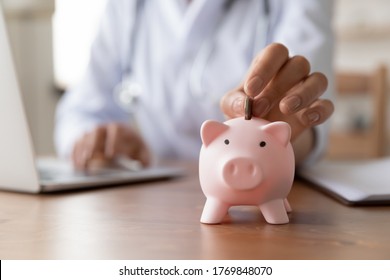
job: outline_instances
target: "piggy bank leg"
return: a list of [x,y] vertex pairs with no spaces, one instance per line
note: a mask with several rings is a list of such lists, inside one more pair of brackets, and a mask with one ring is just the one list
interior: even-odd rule
[[221,222],[226,214],[227,214],[229,206],[227,204],[217,200],[213,199],[207,199],[204,207],[202,215],[200,221],[201,223],[212,224],[216,224]]
[[289,222],[289,218],[288,218],[285,206],[284,201],[283,199],[275,199],[277,200],[270,201],[263,204],[259,206],[260,209],[266,221],[271,224],[284,224]]
[[290,204],[287,199],[284,199],[284,205],[287,212],[287,213],[291,213],[292,211],[291,205]]

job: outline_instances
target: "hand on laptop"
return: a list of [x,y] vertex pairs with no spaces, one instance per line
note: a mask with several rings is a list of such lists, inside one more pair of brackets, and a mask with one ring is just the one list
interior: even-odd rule
[[141,136],[132,128],[123,124],[115,123],[107,123],[109,124],[102,125],[87,133],[77,141],[74,147],[72,155],[72,160],[74,165],[77,169],[84,170],[93,167],[110,165],[116,157],[128,157],[132,159],[139,160],[143,166],[149,165],[151,160],[151,155]]

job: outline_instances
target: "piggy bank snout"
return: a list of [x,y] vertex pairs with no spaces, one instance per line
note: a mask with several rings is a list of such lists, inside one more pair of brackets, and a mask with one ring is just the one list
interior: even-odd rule
[[228,160],[223,166],[222,171],[222,177],[227,186],[237,190],[246,190],[253,189],[261,183],[263,177],[261,168],[250,158],[236,158]]

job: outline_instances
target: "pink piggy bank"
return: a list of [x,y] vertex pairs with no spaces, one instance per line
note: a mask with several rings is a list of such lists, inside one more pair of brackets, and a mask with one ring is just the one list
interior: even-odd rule
[[213,224],[221,222],[231,206],[238,205],[253,205],[258,206],[266,221],[271,224],[284,224],[290,222],[287,214],[291,209],[286,198],[290,191],[294,179],[295,167],[294,153],[290,143],[291,129],[287,122],[270,122],[257,118],[246,120],[242,118],[235,118],[222,123],[215,121],[205,121],[201,128],[201,136],[203,144],[200,152],[199,167],[199,174],[201,187],[207,199],[201,217],[201,223]]

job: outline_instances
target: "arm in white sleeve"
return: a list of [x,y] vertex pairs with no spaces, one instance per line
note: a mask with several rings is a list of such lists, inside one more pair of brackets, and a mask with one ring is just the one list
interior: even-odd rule
[[[271,14],[270,15],[270,34],[268,43],[275,42],[280,42],[288,47],[291,56],[296,55],[303,55],[308,59],[311,65],[311,72],[323,72],[328,77],[328,90],[324,93],[323,98],[332,99],[334,85],[333,62],[333,46],[334,42],[332,26],[333,0],[301,0],[297,1],[285,0],[274,0],[269,1]],[[303,164],[309,164],[319,159],[326,150],[329,126],[329,122],[315,127],[315,146],[311,153]]]
[[128,115],[117,106],[112,95],[114,87],[121,81],[124,62],[122,58],[125,52],[124,47],[128,47],[126,40],[130,40],[129,32],[129,17],[135,14],[130,10],[136,8],[128,2],[136,2],[134,1],[127,1],[113,0],[108,2],[97,36],[92,46],[90,60],[85,75],[80,83],[74,88],[65,94],[58,104],[56,115],[55,141],[58,154],[63,157],[69,156],[73,149],[74,142],[88,131],[101,124],[109,122],[127,122]]

